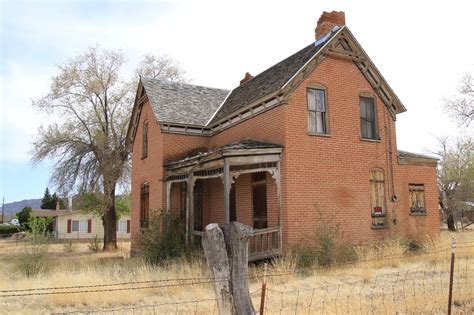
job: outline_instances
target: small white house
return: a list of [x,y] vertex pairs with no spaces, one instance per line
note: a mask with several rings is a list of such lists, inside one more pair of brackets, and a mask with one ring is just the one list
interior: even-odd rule
[[[103,238],[104,234],[103,224],[101,218],[91,213],[85,213],[80,210],[73,211],[63,210],[32,210],[32,216],[43,217],[51,217],[54,219],[53,224],[53,232],[58,239],[82,239]],[[130,239],[130,215],[122,215],[117,222],[117,239]]]

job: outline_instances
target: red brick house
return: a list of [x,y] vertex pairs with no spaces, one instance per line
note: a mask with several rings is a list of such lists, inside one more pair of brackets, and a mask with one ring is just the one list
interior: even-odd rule
[[316,41],[254,77],[248,74],[233,91],[140,78],[127,139],[132,149],[132,234],[146,228],[152,211],[166,210],[186,223],[188,239],[199,236],[204,227],[211,222],[224,223],[236,220],[255,227],[250,247],[251,260],[279,253],[285,248],[313,234],[322,216],[340,225],[342,241],[362,243],[394,236],[409,237],[424,235],[439,236],[438,195],[436,181],[436,159],[397,150],[395,119],[405,108],[345,24],[344,12],[324,12],[316,25]]

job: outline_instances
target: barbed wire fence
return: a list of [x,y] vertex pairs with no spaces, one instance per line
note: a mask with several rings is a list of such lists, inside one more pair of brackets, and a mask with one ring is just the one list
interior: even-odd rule
[[[448,306],[448,296],[450,284],[450,259],[434,257],[441,253],[448,254],[451,246],[447,245],[432,251],[410,255],[394,255],[329,266],[287,270],[283,269],[262,270],[241,276],[253,280],[255,287],[261,280],[262,288],[251,292],[252,300],[260,314],[307,314],[322,313],[348,314],[441,313],[445,313]],[[9,298],[42,297],[50,295],[60,295],[88,293],[104,293],[121,291],[152,290],[158,294],[173,287],[182,287],[184,291],[189,287],[210,287],[213,283],[230,280],[225,278],[196,277],[122,282],[102,284],[0,290],[0,300]],[[64,311],[56,314],[218,314],[217,297],[112,308]],[[465,256],[456,258],[454,262],[452,288],[454,309],[465,313],[474,312],[474,257]],[[354,267],[367,263],[416,259],[428,255],[434,255],[423,265],[390,272],[390,266],[378,270],[376,274],[352,280],[347,276],[332,277],[330,283],[315,283],[314,279],[326,273],[341,271],[341,266]],[[457,251],[474,248],[473,242],[458,242]],[[314,272],[316,276],[308,277]]]

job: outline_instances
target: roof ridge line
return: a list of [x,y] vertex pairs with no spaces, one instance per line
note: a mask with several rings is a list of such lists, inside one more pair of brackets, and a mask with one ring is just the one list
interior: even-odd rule
[[228,89],[213,87],[203,85],[193,84],[185,82],[168,81],[166,80],[158,79],[154,78],[146,77],[141,76],[140,80],[146,80],[162,82],[168,84],[185,85],[203,88],[212,89],[216,90],[229,91]]

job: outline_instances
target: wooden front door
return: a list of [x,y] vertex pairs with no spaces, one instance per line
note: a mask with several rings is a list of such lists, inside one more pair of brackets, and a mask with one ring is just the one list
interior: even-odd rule
[[253,222],[253,227],[256,229],[262,229],[268,227],[267,218],[267,214],[266,177],[266,172],[260,172],[258,173],[253,173],[251,178],[252,182],[252,190]]

